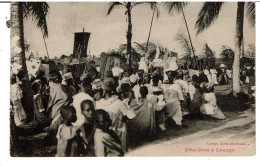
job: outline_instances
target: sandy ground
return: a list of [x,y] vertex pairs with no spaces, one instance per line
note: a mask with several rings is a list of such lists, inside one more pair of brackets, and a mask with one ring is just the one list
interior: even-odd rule
[[198,155],[208,156],[212,155],[217,156],[225,156],[244,155],[249,156],[255,154],[255,117],[254,110],[255,109],[251,108],[241,113],[234,119],[230,117],[226,120],[220,122],[216,120],[208,121],[204,121],[188,122],[183,122],[189,126],[189,127],[180,131],[173,131],[165,133],[164,138],[159,139],[142,146],[127,153],[126,156],[200,156]]
[[[241,101],[238,101],[228,94],[231,92],[229,86],[216,86],[215,90],[217,97],[219,106],[228,119],[224,120],[207,119],[188,115],[184,117],[183,123],[186,127],[180,130],[172,129],[167,129],[167,131],[156,135],[152,138],[143,142],[136,147],[130,149],[128,153],[124,156],[200,156],[198,155],[207,156],[232,156],[237,155],[242,156],[255,155],[255,106],[251,103],[245,104]],[[33,134],[26,134],[20,137],[20,148],[22,149],[17,156],[30,156],[39,157],[41,156],[46,157],[55,156],[56,149],[56,145],[47,145],[43,142],[47,132],[39,131]]]

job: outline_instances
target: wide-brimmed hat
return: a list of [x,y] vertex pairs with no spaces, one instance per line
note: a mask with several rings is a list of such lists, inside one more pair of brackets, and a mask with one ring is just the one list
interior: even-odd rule
[[221,68],[226,68],[225,64],[221,64],[220,67]]
[[115,89],[115,82],[113,78],[109,77],[106,78],[105,77],[101,85],[101,86],[103,90],[111,90]]

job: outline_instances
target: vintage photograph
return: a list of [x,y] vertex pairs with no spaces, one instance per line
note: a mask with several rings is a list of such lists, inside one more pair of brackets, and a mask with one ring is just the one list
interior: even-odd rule
[[255,2],[169,2],[121,2],[10,2],[10,18],[6,18],[6,25],[10,31],[10,157],[132,157],[196,156],[252,156],[256,154],[255,123],[255,39]]

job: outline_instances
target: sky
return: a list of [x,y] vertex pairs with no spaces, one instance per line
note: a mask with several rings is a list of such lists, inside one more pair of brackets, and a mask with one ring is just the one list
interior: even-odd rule
[[[50,58],[59,57],[63,54],[68,55],[73,54],[74,36],[74,32],[82,32],[84,27],[86,32],[91,32],[89,44],[90,54],[98,56],[103,52],[119,48],[119,44],[126,44],[126,35],[128,23],[124,7],[116,8],[108,17],[106,14],[109,7],[108,2],[48,2],[50,8],[47,21],[49,36],[46,40],[48,50]],[[197,54],[201,53],[203,46],[207,43],[212,50],[216,52],[216,57],[219,57],[222,46],[226,45],[233,49],[235,45],[235,29],[237,4],[232,2],[226,3],[222,8],[218,18],[208,29],[197,35],[196,34],[195,23],[200,9],[203,3],[199,2],[190,2],[184,10],[191,36],[192,42]],[[160,16],[154,19],[150,40],[152,42],[163,46],[182,55],[183,51],[181,45],[175,38],[177,34],[182,34],[187,37],[187,33],[182,14],[176,13],[169,15],[167,11],[160,5]],[[132,34],[133,32],[132,42],[143,43],[147,41],[152,15],[152,9],[148,6],[135,6],[132,11]],[[25,38],[30,45],[30,51],[26,53],[27,57],[32,52],[36,55],[36,51],[42,57],[47,56],[41,31],[31,19],[24,21],[24,30]],[[255,43],[255,27],[251,27],[245,15],[244,26],[244,35],[245,51],[247,48],[248,44]]]

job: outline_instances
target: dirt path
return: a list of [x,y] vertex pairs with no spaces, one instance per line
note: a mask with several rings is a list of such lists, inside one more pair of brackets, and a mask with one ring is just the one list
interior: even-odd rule
[[[211,155],[223,156],[232,155],[255,155],[255,116],[254,107],[252,107],[247,110],[243,112],[239,113],[239,115],[222,121],[210,120],[199,121],[189,123],[191,126],[181,131],[174,131],[164,134],[169,136],[167,137],[163,137],[142,146],[127,153],[126,156],[193,156],[202,155],[206,156]],[[234,152],[217,152],[216,149],[234,149]],[[185,148],[197,149],[199,151],[190,151]],[[231,145],[231,143],[241,143],[241,145]],[[230,113],[229,116],[233,116]],[[212,152],[212,147],[214,151]],[[206,150],[209,149],[209,152]]]

